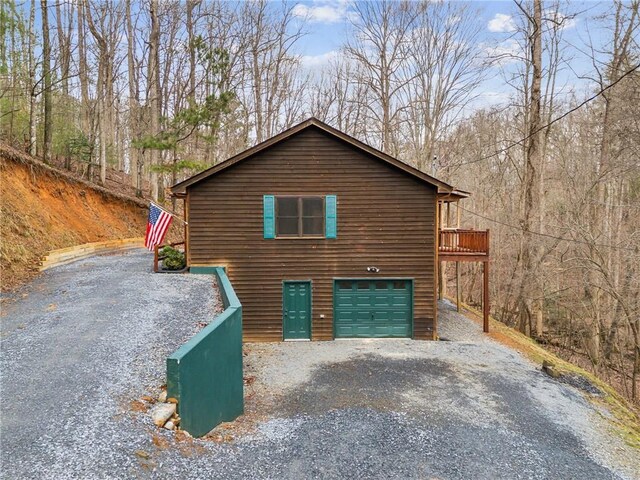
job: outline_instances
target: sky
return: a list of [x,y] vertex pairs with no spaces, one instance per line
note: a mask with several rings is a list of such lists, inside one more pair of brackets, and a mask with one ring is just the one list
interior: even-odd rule
[[[585,45],[590,42],[601,45],[608,40],[605,30],[593,18],[613,10],[613,3],[609,1],[600,2],[592,1],[572,1],[566,3],[560,10],[569,17],[563,32],[567,53],[571,58],[567,61],[558,77],[561,88],[560,95],[583,97],[594,87],[585,77],[593,73],[593,64],[586,54]],[[349,0],[302,0],[295,8],[294,13],[309,20],[305,26],[309,33],[299,44],[299,51],[307,67],[311,69],[320,68],[332,58],[339,55],[339,49],[349,34],[349,17],[352,13]],[[510,52],[517,47],[512,37],[518,12],[517,6],[512,0],[498,1],[475,0],[464,3],[476,11],[481,30],[478,40],[478,48],[486,51],[501,52]],[[516,65],[510,66],[507,61],[492,67],[480,88],[480,96],[474,102],[474,107],[494,106],[509,103],[509,97],[513,92],[503,79]]]

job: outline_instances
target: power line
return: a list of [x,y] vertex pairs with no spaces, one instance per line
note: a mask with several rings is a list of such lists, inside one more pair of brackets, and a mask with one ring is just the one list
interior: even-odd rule
[[[633,248],[617,246],[617,245],[593,243],[586,241],[566,238],[540,232],[529,231],[531,234],[563,241],[594,246],[616,249],[627,251],[636,252],[637,250]],[[483,215],[458,205],[460,209],[471,214],[497,224],[499,224],[518,231],[525,232],[527,231],[520,227],[497,220]]]
[[512,143],[500,149],[489,155],[455,165],[457,166],[461,166],[480,162],[494,157],[516,146],[518,146],[539,132],[545,129],[576,111],[592,101],[617,84],[624,78],[640,68],[640,63],[630,70],[626,72],[616,80],[593,95],[575,107],[571,109],[542,126],[537,129],[533,132],[518,141]]

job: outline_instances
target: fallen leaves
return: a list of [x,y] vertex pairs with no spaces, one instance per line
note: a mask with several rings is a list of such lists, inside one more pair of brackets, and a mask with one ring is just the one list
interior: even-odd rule
[[137,400],[133,400],[130,404],[130,408],[132,411],[139,412],[145,412],[148,410],[148,406],[146,404],[141,401]]

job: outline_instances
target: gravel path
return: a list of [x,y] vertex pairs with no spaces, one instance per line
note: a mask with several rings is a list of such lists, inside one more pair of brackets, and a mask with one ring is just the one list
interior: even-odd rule
[[608,432],[603,415],[575,388],[552,380],[515,352],[484,337],[476,324],[456,313],[450,304],[441,304],[440,333],[449,342],[416,342],[409,340],[369,340],[251,344],[245,345],[246,414],[234,423],[221,425],[204,440],[193,440],[153,427],[147,413],[131,408],[142,395],[156,395],[164,377],[164,360],[167,354],[195,332],[197,322],[209,320],[217,305],[209,276],[151,275],[149,254],[138,252],[126,255],[93,258],[51,270],[29,286],[25,296],[3,308],[1,363],[2,411],[1,440],[2,478],[226,478],[304,479],[308,478],[567,479],[600,479],[637,478],[640,462],[637,454]]
[[31,284],[14,295],[18,300],[3,304],[0,357],[1,363],[1,473],[3,478],[123,478],[139,472],[140,466],[133,451],[149,446],[151,421],[131,411],[131,402],[145,394],[157,396],[161,384],[165,382],[165,357],[198,331],[198,321],[209,321],[221,306],[216,303],[211,276],[155,274],[151,273],[152,257],[148,252],[138,250],[128,254],[94,257],[49,270]]

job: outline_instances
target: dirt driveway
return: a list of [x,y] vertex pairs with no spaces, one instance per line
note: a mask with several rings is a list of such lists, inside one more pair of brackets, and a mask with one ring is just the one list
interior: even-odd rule
[[196,331],[198,323],[209,319],[216,308],[210,276],[152,275],[149,253],[137,252],[126,255],[92,258],[49,271],[3,307],[1,349],[1,478],[252,478],[360,478],[491,479],[538,478],[589,479],[634,478],[640,470],[639,456],[607,430],[606,413],[595,408],[580,391],[550,379],[517,353],[483,337],[475,324],[442,305],[441,335],[453,341],[370,340],[246,345],[246,414],[234,423],[220,426],[204,440],[195,440],[153,427],[141,397],[157,395],[165,377],[165,356]]

